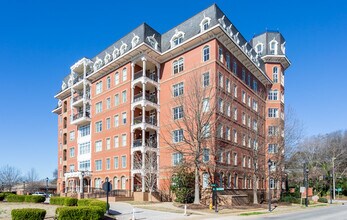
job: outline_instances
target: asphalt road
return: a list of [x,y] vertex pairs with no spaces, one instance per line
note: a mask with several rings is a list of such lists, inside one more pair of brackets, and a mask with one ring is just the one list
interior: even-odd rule
[[273,220],[277,219],[286,220],[347,220],[347,204],[343,205],[339,204],[338,205],[325,207],[321,207],[311,208],[308,210],[292,213],[267,216],[259,216],[255,218],[251,218],[254,219],[258,219],[262,220],[269,219]]

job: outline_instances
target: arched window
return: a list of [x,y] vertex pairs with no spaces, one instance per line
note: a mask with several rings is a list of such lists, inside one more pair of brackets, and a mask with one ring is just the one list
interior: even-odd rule
[[200,29],[202,33],[203,32],[206,31],[209,27],[211,18],[205,16],[205,15],[204,13],[204,17],[201,21],[199,25],[200,25]]
[[278,43],[274,38],[272,41],[271,40],[269,44],[270,50],[270,54],[273,55],[277,55],[277,47]]
[[122,44],[120,48],[120,53],[121,55],[124,54],[127,48],[127,43],[126,45],[123,41]]
[[258,43],[255,48],[258,55],[261,56],[263,52],[263,44],[262,43]]
[[236,76],[237,74],[237,63],[234,59],[233,64],[233,72]]
[[127,177],[123,176],[121,178],[121,189],[126,189],[126,178]]
[[238,177],[236,173],[235,172],[234,177],[233,183],[234,189],[236,189],[238,188]]
[[205,46],[203,49],[203,60],[204,62],[209,60],[210,56],[210,50],[209,46]]
[[274,83],[278,83],[278,67],[276,66],[274,67],[273,68],[273,81]]
[[171,45],[171,49],[172,48],[182,43],[183,41],[183,40],[185,33],[181,31],[178,31],[176,28],[175,33],[172,37],[170,41]]
[[118,177],[114,177],[113,180],[113,185],[115,190],[118,189]]

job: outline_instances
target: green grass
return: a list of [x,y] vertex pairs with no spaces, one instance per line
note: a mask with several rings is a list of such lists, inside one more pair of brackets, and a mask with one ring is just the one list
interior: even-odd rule
[[248,212],[246,213],[241,213],[240,216],[246,216],[257,215],[266,214],[269,212]]

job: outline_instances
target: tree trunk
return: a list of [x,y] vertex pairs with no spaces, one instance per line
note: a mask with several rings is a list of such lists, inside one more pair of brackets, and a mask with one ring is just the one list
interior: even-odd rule
[[254,173],[253,175],[253,204],[258,204],[257,191],[257,177]]
[[195,166],[195,183],[194,198],[194,204],[200,204],[200,198],[199,187],[200,189],[199,182],[199,175],[198,168],[199,167]]

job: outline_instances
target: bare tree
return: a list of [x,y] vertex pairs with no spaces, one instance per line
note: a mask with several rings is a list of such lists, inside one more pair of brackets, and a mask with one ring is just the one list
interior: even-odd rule
[[8,165],[6,165],[0,168],[0,181],[4,183],[4,187],[6,190],[6,187],[8,191],[11,191],[13,186],[17,184],[21,179],[21,174],[20,170],[15,167]]
[[39,180],[38,174],[35,168],[31,168],[27,173],[23,180],[25,180],[27,184],[26,191],[27,191],[31,193],[35,191],[37,191],[41,184],[37,181]]
[[150,201],[152,201],[152,193],[156,191],[157,190],[158,170],[158,163],[157,152],[154,150],[157,149],[156,142],[156,140],[150,138],[146,140],[146,151],[141,154],[138,153],[134,154],[134,167],[138,169],[142,169],[142,175],[144,175],[144,180],[145,190],[150,192],[149,193]]
[[[194,196],[194,204],[200,204],[200,175],[199,175],[203,161],[202,157],[204,149],[209,149],[213,152],[216,152],[213,139],[217,118],[216,112],[217,108],[216,97],[218,97],[217,91],[212,81],[212,77],[209,77],[209,82],[202,82],[202,74],[195,72],[193,72],[185,83],[185,87],[184,94],[180,95],[174,95],[174,101],[172,107],[178,107],[178,113],[174,112],[174,117],[167,129],[168,136],[162,135],[165,142],[172,150],[181,154],[185,159],[185,163],[189,163],[193,170],[195,175]],[[174,131],[178,134],[173,134]]]

